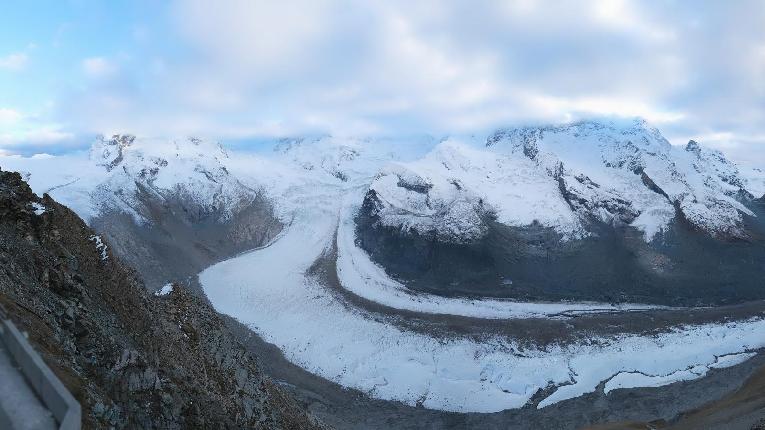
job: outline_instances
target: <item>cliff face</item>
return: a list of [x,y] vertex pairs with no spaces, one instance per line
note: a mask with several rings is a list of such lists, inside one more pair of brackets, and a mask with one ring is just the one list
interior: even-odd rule
[[277,386],[260,372],[258,364],[231,336],[218,316],[207,304],[175,285],[167,295],[151,296],[132,271],[124,266],[112,253],[109,244],[91,230],[76,214],[47,196],[37,197],[17,173],[0,172],[0,300],[18,326],[27,332],[32,343],[83,406],[85,428],[313,428],[321,426],[305,413]]

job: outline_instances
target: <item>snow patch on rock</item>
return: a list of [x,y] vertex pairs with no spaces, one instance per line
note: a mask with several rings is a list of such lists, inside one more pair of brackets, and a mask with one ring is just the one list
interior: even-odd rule
[[108,255],[107,251],[108,247],[102,240],[101,235],[93,235],[88,238],[95,243],[96,250],[100,253],[100,257],[102,261],[106,261],[108,259]]
[[39,216],[46,212],[47,208],[43,205],[39,203],[35,202],[31,203],[35,215]]
[[156,297],[157,296],[166,296],[172,293],[173,289],[173,284],[171,283],[167,283],[169,284],[166,284],[154,293]]

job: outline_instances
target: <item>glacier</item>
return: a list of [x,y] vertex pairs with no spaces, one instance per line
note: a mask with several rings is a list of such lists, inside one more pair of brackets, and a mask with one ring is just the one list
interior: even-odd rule
[[152,223],[137,194],[147,192],[167,200],[179,195],[197,203],[202,213],[222,221],[260,195],[268,199],[285,228],[268,243],[207,268],[198,275],[203,291],[217,311],[234,317],[280,349],[289,361],[319,376],[378,398],[433,409],[461,412],[492,412],[534,404],[540,408],[594,391],[603,383],[606,394],[616,389],[655,386],[702,377],[712,369],[735,365],[765,346],[765,321],[760,317],[699,324],[679,324],[658,333],[595,335],[566,344],[530,345],[509,336],[488,332],[479,338],[456,333],[438,334],[399,326],[378,313],[350,304],[309,271],[316,260],[336,249],[336,274],[343,292],[389,308],[421,314],[449,315],[484,320],[550,319],[563,321],[578,316],[602,313],[626,314],[671,308],[638,303],[538,302],[472,297],[448,297],[411,291],[403,280],[393,278],[358,245],[353,221],[366,200],[375,203],[381,222],[406,234],[424,234],[444,242],[471,243],[486,234],[486,219],[510,226],[540,225],[555,231],[562,243],[592,236],[589,226],[593,221],[637,229],[647,243],[658,239],[679,215],[713,238],[747,239],[742,220],[754,216],[744,203],[763,195],[763,172],[741,170],[721,154],[691,142],[684,146],[671,146],[658,131],[640,120],[581,123],[500,130],[483,138],[471,136],[393,140],[323,136],[278,140],[266,151],[231,151],[212,141],[184,138],[165,140],[134,138],[123,134],[97,140],[89,152],[56,156],[0,156],[2,169],[21,171],[37,193],[47,192],[89,221],[104,211],[120,211],[140,223]]

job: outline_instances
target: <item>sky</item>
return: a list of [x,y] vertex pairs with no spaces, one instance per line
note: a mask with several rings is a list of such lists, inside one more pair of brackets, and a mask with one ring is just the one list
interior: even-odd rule
[[693,138],[739,160],[765,164],[765,2],[585,0],[451,1],[348,1],[176,0],[172,1],[12,0],[4,2],[0,16],[0,153],[64,152],[89,145],[96,134],[129,133],[150,137],[193,135],[226,141],[313,134],[380,136],[481,133],[505,126],[568,122],[593,116],[644,117],[676,145]]

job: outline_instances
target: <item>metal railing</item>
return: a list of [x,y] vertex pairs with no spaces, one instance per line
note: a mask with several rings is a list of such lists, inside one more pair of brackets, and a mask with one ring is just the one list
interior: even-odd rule
[[[81,430],[81,406],[56,376],[44,362],[40,356],[32,347],[24,335],[16,327],[8,317],[7,311],[0,304],[0,341],[4,344],[12,359],[20,368],[30,386],[48,409],[59,424],[59,430]],[[5,414],[1,410],[0,414]],[[0,416],[0,421],[4,417]]]

